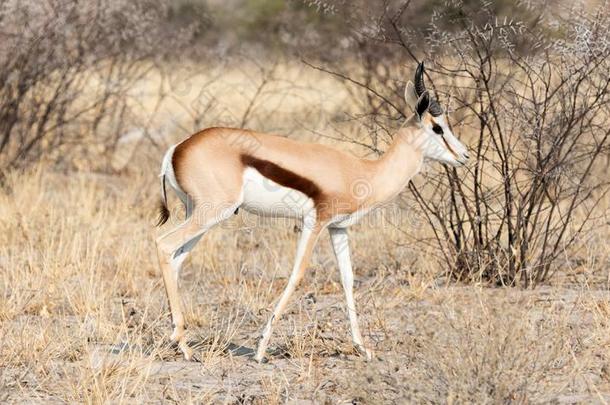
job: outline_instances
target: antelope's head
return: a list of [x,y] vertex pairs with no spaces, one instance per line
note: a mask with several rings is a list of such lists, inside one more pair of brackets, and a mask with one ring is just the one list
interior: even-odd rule
[[420,133],[416,140],[423,151],[425,158],[458,167],[464,165],[469,157],[467,149],[453,134],[447,123],[447,119],[443,110],[437,101],[431,97],[425,86],[424,79],[424,66],[423,62],[418,65],[414,79],[415,85],[410,80],[405,87],[405,99],[408,105],[414,109],[420,128]]

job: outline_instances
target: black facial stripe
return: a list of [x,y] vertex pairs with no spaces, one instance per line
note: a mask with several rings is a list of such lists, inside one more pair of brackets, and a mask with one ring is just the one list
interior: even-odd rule
[[442,139],[447,148],[454,156],[454,157],[458,158],[458,156],[457,154],[450,145],[447,141],[444,136],[441,136]]

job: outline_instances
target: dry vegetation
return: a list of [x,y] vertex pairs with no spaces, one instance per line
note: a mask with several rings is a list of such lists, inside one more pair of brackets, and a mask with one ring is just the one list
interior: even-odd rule
[[[208,234],[196,249],[181,278],[191,335],[201,362],[186,363],[168,343],[170,321],[153,242],[154,207],[158,196],[157,161],[160,151],[142,146],[120,174],[111,175],[89,172],[60,173],[45,165],[9,175],[0,203],[0,289],[1,346],[0,390],[3,401],[132,402],[170,400],[176,401],[281,402],[297,399],[319,402],[360,401],[370,403],[401,401],[447,402],[548,401],[606,401],[610,399],[610,308],[608,304],[608,227],[600,227],[577,252],[566,252],[565,267],[552,285],[529,291],[448,284],[434,250],[413,244],[412,239],[426,232],[420,212],[406,213],[392,207],[352,230],[357,278],[357,298],[366,338],[377,356],[369,365],[352,353],[340,284],[327,239],[323,238],[299,297],[271,340],[275,351],[269,364],[259,365],[250,359],[256,336],[289,273],[296,237],[292,223],[264,221],[243,214]],[[319,98],[329,100],[325,94],[341,94],[341,88],[310,71],[308,89],[314,95],[313,82],[322,82],[317,96],[301,101],[288,97],[296,113],[315,110]],[[299,67],[282,66],[284,77],[305,76]],[[346,108],[339,98],[323,107],[330,113]],[[228,82],[245,81],[245,76],[232,72],[225,78]],[[279,118],[266,124],[278,128],[288,124]],[[237,95],[227,91],[225,95],[235,107]],[[167,106],[178,114],[177,103]],[[268,97],[278,96],[270,87]],[[243,114],[249,103],[239,105]]]
[[[610,234],[607,183],[597,193],[594,221],[589,223],[588,210],[574,210],[571,231],[588,222],[587,232],[560,252],[550,277],[533,289],[496,288],[482,277],[456,281],[436,242],[425,211],[407,189],[397,201],[351,229],[356,297],[363,336],[376,355],[369,364],[353,353],[339,277],[327,236],[322,238],[297,296],[272,337],[270,363],[258,364],[251,359],[259,331],[285,284],[291,267],[298,224],[290,221],[262,219],[242,213],[207,234],[188,260],[180,277],[189,334],[198,362],[185,362],[176,348],[169,346],[170,318],[154,246],[159,160],[168,145],[207,125],[245,126],[332,145],[366,157],[386,147],[387,114],[370,94],[301,63],[259,61],[242,55],[223,59],[219,63],[147,59],[147,47],[132,60],[79,65],[69,85],[77,84],[42,127],[34,112],[14,124],[11,141],[5,154],[0,193],[0,402],[178,403],[606,403],[610,402]],[[371,79],[369,86],[400,88],[383,74],[412,75],[412,68],[396,64]],[[83,97],[96,105],[57,135],[51,127],[83,105]],[[29,103],[49,104],[42,87],[35,87],[14,112],[28,110]],[[426,178],[445,184],[458,179],[434,164],[427,169]],[[41,141],[23,160],[16,159],[22,140],[32,139],[41,127]],[[119,79],[115,101],[104,101],[103,77]],[[454,131],[473,148],[480,135],[463,124]],[[355,78],[362,73],[362,66],[352,60],[340,66]],[[603,159],[595,168],[596,180],[607,174]],[[16,88],[0,87],[3,101]],[[0,114],[8,114],[12,103],[0,103]],[[175,200],[173,221],[183,215]],[[472,167],[465,169],[465,178],[474,178]],[[423,187],[424,196],[439,196]],[[40,72],[41,86],[50,78]],[[369,107],[379,108],[372,120]]]

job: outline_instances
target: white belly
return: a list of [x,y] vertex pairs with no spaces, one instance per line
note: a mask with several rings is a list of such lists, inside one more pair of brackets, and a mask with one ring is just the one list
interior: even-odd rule
[[244,180],[242,188],[243,201],[241,206],[244,210],[259,215],[277,217],[288,217],[301,218],[314,209],[314,204],[313,200],[303,193],[290,188],[284,187],[260,174],[258,171],[252,168],[246,168],[244,172]]

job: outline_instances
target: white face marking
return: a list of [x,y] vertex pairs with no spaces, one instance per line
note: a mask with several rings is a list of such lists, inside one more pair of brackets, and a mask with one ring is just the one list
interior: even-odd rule
[[[425,158],[434,160],[454,166],[460,166],[464,164],[468,158],[468,152],[466,146],[461,143],[453,134],[447,123],[444,115],[431,118],[436,124],[442,128],[442,135],[434,132],[433,127],[430,122],[422,122],[424,133],[420,140]],[[408,106],[415,111],[419,96],[416,94],[414,84],[409,81],[405,88],[405,100]],[[451,149],[447,148],[447,143]]]
[[275,217],[280,217],[301,218],[314,209],[314,204],[313,200],[303,193],[293,189],[282,186],[262,175],[255,169],[249,167],[244,170],[244,177],[242,189],[243,197],[242,209],[259,215]]
[[467,148],[454,136],[447,123],[444,116],[434,117],[431,120],[442,129],[442,134],[434,132],[432,123],[426,122],[422,122],[424,131],[423,144],[424,157],[428,159],[434,160],[454,166],[460,166],[464,164],[467,159]]

